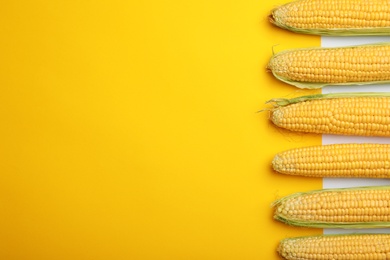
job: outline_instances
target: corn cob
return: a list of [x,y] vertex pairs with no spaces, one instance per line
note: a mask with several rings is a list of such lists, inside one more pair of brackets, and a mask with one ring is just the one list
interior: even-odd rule
[[370,259],[374,260],[385,259],[390,259],[390,234],[351,234],[349,235],[323,235],[300,237],[283,239],[280,243],[277,250],[280,256],[287,260],[333,260],[337,259],[352,260],[363,260]]
[[387,0],[301,0],[288,3],[272,10],[269,20],[273,24],[279,27],[295,32],[300,33],[326,35],[348,36],[355,35],[390,35],[390,2]]
[[390,145],[386,144],[337,144],[330,145],[307,147],[299,148],[286,151],[280,153],[275,156],[272,162],[273,169],[278,172],[283,174],[313,177],[351,177],[374,178],[390,178]]
[[386,227],[390,227],[390,186],[375,186],[373,187],[348,188],[326,189],[302,193],[296,193],[285,197],[278,200],[273,203],[274,209],[274,218],[289,225],[322,228],[363,228]]
[[321,94],[288,99],[275,99],[268,101],[276,103],[276,107],[271,110],[270,120],[277,126],[293,131],[312,133],[370,136],[390,136],[390,93],[338,93],[336,94]]
[[270,59],[267,70],[272,72],[276,78],[288,84],[301,88],[308,88],[313,89],[320,88],[326,85],[360,85],[390,82],[390,43],[382,43],[380,44],[362,45],[356,46],[332,48],[307,48],[287,50],[276,54]]

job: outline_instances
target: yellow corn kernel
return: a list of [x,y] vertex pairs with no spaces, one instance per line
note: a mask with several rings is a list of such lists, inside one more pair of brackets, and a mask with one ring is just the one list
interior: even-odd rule
[[384,227],[390,226],[390,186],[376,186],[370,187],[329,189],[300,193],[292,194],[274,202],[274,218],[287,224],[298,226],[325,228],[361,228]]
[[385,35],[389,33],[390,21],[390,2],[385,0],[300,0],[288,3],[272,10],[270,17],[270,22],[282,28],[300,33],[344,36],[353,35]]
[[370,84],[390,81],[390,44],[379,44],[375,45],[364,45],[348,47],[330,48],[315,48],[295,49],[281,52],[273,56],[270,61],[267,68],[271,71],[276,78],[286,83],[302,88],[319,88],[328,85],[337,85]]
[[355,93],[343,98],[349,94],[339,94],[317,95],[319,98],[310,98],[309,96],[296,98],[289,100],[283,100],[283,104],[271,110],[270,120],[277,126],[283,128],[293,131],[314,133],[348,135],[369,136],[390,136],[390,96],[386,93],[367,93]]
[[350,234],[348,235],[323,235],[299,237],[283,239],[279,244],[277,251],[281,257],[287,260],[331,260],[335,259],[354,260],[363,260],[370,259],[375,260],[386,259],[390,259],[390,234]]
[[329,145],[306,147],[293,149],[279,153],[275,156],[272,162],[273,169],[280,173],[291,175],[313,177],[349,177],[372,178],[390,178],[390,144],[336,144]]

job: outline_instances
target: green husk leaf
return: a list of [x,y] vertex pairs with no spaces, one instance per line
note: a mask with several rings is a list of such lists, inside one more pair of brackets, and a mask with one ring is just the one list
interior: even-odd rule
[[291,226],[295,226],[311,228],[330,228],[351,229],[376,228],[381,228],[390,227],[390,222],[356,222],[352,223],[340,222],[325,222],[305,221],[291,220],[278,216],[274,216],[274,219]]
[[[331,222],[317,221],[313,221],[298,219],[290,219],[282,215],[275,211],[274,214],[274,219],[289,225],[296,226],[314,228],[341,228],[345,229],[356,228],[375,228],[390,227],[390,222]],[[275,207],[287,200],[304,195],[319,193],[328,192],[337,192],[359,190],[390,190],[390,186],[368,186],[364,187],[344,188],[327,189],[315,190],[307,192],[300,192],[289,195],[275,201],[270,205],[273,207]]]
[[368,97],[390,97],[390,92],[360,92],[352,93],[354,92],[349,92],[347,93],[339,93],[319,94],[307,95],[289,99],[285,98],[278,98],[272,99],[266,102],[267,103],[275,103],[276,107],[281,107],[297,103],[315,100],[327,99],[342,98]]
[[[322,82],[317,83],[315,82],[305,82],[295,81],[285,77],[280,76],[275,72],[268,66],[268,70],[272,73],[275,78],[287,84],[303,89],[319,89],[325,86],[333,86],[337,85],[337,86],[360,85],[364,85],[385,84],[390,83],[390,80],[382,81],[355,82],[332,83]],[[376,46],[389,46],[390,43],[386,42],[381,42],[383,43],[370,44],[356,45],[352,46],[336,47],[320,47],[302,48],[298,48],[282,51],[278,53],[273,55],[271,59],[280,55],[290,52],[305,50],[331,49],[339,49],[350,48],[350,49],[363,47]]]
[[369,35],[374,36],[383,36],[390,35],[390,27],[378,27],[356,28],[348,28],[326,29],[321,28],[313,29],[304,29],[290,26],[283,23],[274,18],[273,11],[269,17],[269,21],[274,25],[283,29],[291,31],[295,33],[309,34],[314,35],[337,36],[365,36]]
[[322,83],[302,82],[294,81],[284,77],[280,76],[275,73],[272,72],[275,78],[287,84],[292,85],[301,89],[318,89],[322,88],[326,86],[343,86],[356,85],[354,86],[362,85],[366,85],[385,84],[389,84],[390,80],[383,81],[379,81],[359,82],[355,82],[335,83]]
[[374,235],[383,236],[390,236],[390,234],[386,233],[351,233],[347,234],[328,234],[312,235],[300,236],[294,237],[290,237],[282,239],[281,242],[286,241],[298,240],[303,239],[310,238],[314,238],[319,237],[317,238],[328,237],[338,237],[357,236],[370,236]]

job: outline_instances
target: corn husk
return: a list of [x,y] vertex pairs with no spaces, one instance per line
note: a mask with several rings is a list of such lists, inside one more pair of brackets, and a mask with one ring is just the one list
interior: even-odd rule
[[383,97],[385,98],[390,97],[390,92],[354,92],[356,93],[350,92],[346,92],[348,93],[338,93],[320,94],[306,95],[288,99],[286,98],[275,98],[267,101],[266,104],[271,103],[275,106],[273,107],[276,108],[281,107],[297,103],[315,100],[327,99],[342,98],[347,98],[370,97]]

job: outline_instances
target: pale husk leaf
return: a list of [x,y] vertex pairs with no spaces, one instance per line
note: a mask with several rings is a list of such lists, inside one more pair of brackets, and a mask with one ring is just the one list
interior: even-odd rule
[[288,99],[286,98],[278,98],[272,99],[266,102],[267,103],[273,103],[277,107],[281,107],[297,103],[315,100],[329,99],[340,98],[348,98],[369,97],[390,97],[390,92],[360,92],[352,93],[354,92],[349,92],[347,93],[338,93],[320,94],[316,94],[297,97]]

